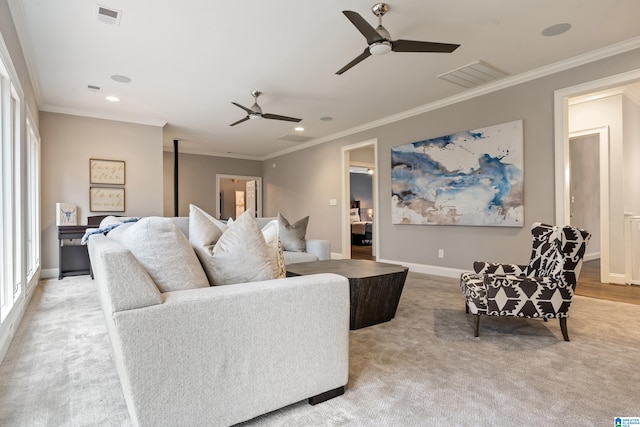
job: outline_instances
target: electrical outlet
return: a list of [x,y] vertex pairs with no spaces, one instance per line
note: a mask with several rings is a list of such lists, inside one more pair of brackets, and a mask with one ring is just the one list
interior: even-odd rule
[[439,249],[438,252],[438,257],[440,258],[444,258],[444,251],[443,249]]

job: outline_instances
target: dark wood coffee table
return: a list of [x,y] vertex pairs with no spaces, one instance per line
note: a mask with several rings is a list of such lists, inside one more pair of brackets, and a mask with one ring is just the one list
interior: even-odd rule
[[389,321],[394,317],[401,295],[407,274],[408,268],[402,266],[366,260],[331,260],[291,264],[287,266],[287,277],[325,273],[333,273],[344,276],[349,280],[350,288],[350,329],[353,330]]

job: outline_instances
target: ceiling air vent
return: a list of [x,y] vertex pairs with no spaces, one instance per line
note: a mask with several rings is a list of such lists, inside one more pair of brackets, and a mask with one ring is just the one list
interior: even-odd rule
[[94,85],[89,84],[88,86],[87,84],[87,89],[92,92],[98,93],[102,91],[102,89],[100,86]]
[[507,75],[508,74],[480,60],[464,66],[438,76],[438,78],[445,80],[464,87],[469,88],[483,84]]
[[100,5],[96,5],[96,17],[98,21],[106,24],[111,25],[119,26],[121,17],[122,11],[109,8]]

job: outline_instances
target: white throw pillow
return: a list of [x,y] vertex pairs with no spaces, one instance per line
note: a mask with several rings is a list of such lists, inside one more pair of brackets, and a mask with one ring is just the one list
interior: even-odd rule
[[278,277],[275,273],[265,239],[251,212],[247,211],[238,217],[218,238],[216,242],[211,241],[216,237],[216,233],[212,232],[208,234],[199,234],[198,229],[192,230],[190,224],[190,240],[203,267],[211,285],[222,285],[267,280]]
[[360,222],[361,220],[359,213],[359,208],[350,208],[350,222]]
[[189,240],[191,244],[197,252],[199,247],[203,245],[213,246],[227,229],[227,225],[212,216],[200,208],[190,203],[189,208]]
[[209,286],[206,276],[188,240],[175,224],[171,218],[155,217],[146,217],[126,228],[118,238],[121,244],[127,248],[147,271],[161,292],[165,292]]

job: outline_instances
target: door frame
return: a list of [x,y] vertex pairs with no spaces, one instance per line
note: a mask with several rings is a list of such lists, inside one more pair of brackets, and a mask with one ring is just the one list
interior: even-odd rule
[[373,253],[376,259],[379,259],[380,238],[379,229],[379,208],[378,187],[379,176],[378,153],[378,141],[376,137],[372,139],[341,147],[342,169],[342,213],[341,217],[342,233],[342,259],[351,259],[350,195],[350,151],[361,148],[371,146],[374,151],[374,173],[372,176],[372,198],[374,213],[372,224],[373,230]]
[[256,196],[257,210],[256,214],[258,217],[262,217],[262,177],[252,176],[233,175],[227,174],[216,174],[216,217],[217,219],[221,218],[220,193],[220,179],[236,179],[244,181],[256,180]]

